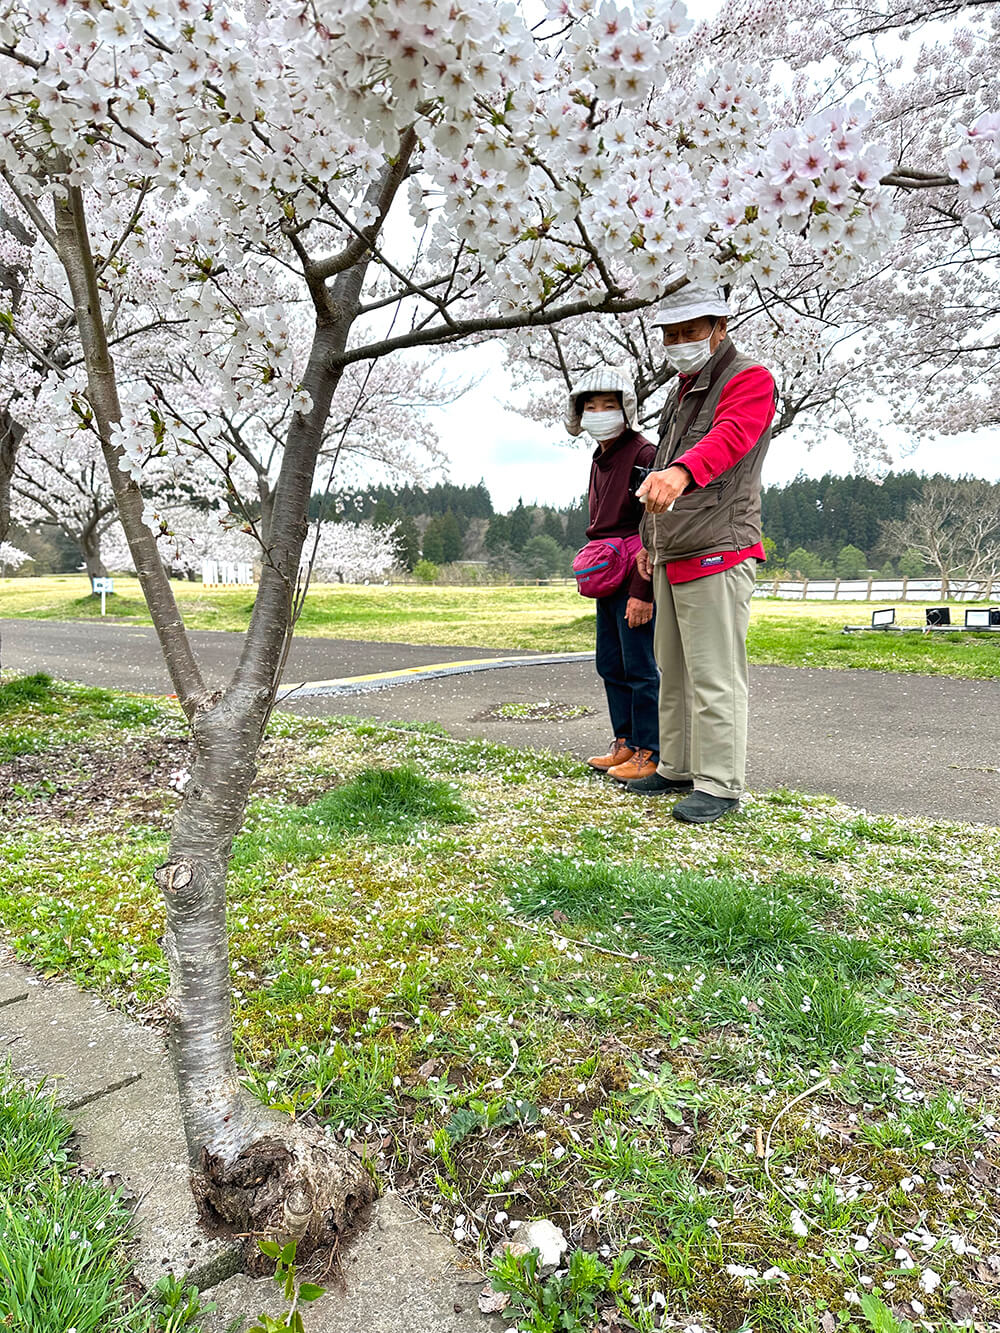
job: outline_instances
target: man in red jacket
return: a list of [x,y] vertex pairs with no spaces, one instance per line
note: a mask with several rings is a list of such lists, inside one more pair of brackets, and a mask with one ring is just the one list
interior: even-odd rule
[[656,659],[662,675],[659,700],[661,757],[656,774],[629,784],[629,790],[646,794],[687,793],[674,807],[673,816],[687,823],[709,823],[737,808],[744,788],[748,700],[746,638],[757,563],[765,558],[761,530],[760,476],[777,399],[772,374],[737,351],[727,334],[728,305],[724,290],[691,282],[663,302],[653,322],[662,328],[667,360],[678,373],[662,414],[654,469],[637,493],[645,503],[639,569],[653,578],[656,609]]
[[[658,730],[658,679],[653,640],[653,601],[651,580],[633,565],[616,591],[596,600],[596,669],[604,682],[613,734],[609,753],[587,760],[591,767],[623,783],[655,776],[659,757]],[[585,431],[598,443],[591,461],[588,540],[636,537],[643,511],[630,486],[633,467],[648,468],[656,453],[654,445],[636,430],[636,398],[631,378],[623,368],[601,365],[580,376],[570,389],[566,427],[573,436]]]

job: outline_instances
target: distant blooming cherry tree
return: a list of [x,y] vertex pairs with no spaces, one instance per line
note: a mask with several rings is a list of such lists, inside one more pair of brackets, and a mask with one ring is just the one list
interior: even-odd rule
[[16,570],[29,559],[27,553],[21,550],[8,541],[0,542],[0,577]]
[[[694,276],[774,286],[800,264],[827,285],[842,286],[897,244],[905,227],[893,191],[927,184],[900,161],[895,137],[872,132],[869,111],[802,74],[794,104],[755,60],[729,59],[726,27],[715,44],[689,25],[679,1],[561,0],[531,29],[517,5],[489,0],[333,0],[316,7],[286,0],[212,6],[184,0],[78,0],[56,8],[40,0],[0,0],[0,169],[19,214],[62,268],[61,298],[75,316],[87,385],[70,389],[62,410],[91,418],[110,473],[119,515],[195,748],[193,765],[157,880],[166,903],[170,1028],[189,1150],[203,1206],[242,1232],[292,1232],[301,1248],[334,1243],[372,1187],[351,1158],[297,1124],[277,1131],[240,1097],[231,1037],[224,881],[300,598],[307,509],[332,415],[347,419],[347,369],[471,338],[638,310]],[[221,695],[207,689],[167,580],[142,482],[160,459],[210,453],[238,463],[225,421],[266,392],[281,430],[257,597],[237,670]],[[144,290],[160,321],[173,320],[185,371],[208,394],[196,422],[147,376],[116,374],[113,321],[127,291]],[[978,122],[955,141],[985,164],[995,162],[996,142]],[[286,287],[309,309],[309,337],[300,358],[294,350]],[[952,197],[957,186],[936,164],[933,185]]]
[[[259,561],[263,550],[256,534],[235,526],[231,515],[224,506],[218,509],[183,507],[165,510],[156,540],[162,562],[172,575],[194,579],[201,576],[203,562],[252,563]],[[326,520],[312,525],[303,550],[304,574],[316,583],[357,583],[379,578],[390,571],[398,558],[394,525],[376,528],[370,523]],[[104,559],[109,571],[135,573],[134,561],[121,525],[116,522],[105,538]]]

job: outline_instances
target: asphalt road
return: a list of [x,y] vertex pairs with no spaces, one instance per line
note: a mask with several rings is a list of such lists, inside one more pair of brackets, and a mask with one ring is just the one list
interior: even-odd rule
[[[1000,683],[876,672],[764,666],[752,668],[748,785],[762,790],[780,786],[833,795],[868,810],[994,824],[1000,822]],[[374,693],[306,698],[285,706],[300,713],[368,716],[383,721],[405,720],[436,721],[459,738],[479,736],[519,746],[542,747],[583,757],[605,749],[608,731],[602,686],[589,660],[555,665],[531,665],[400,685]],[[171,689],[153,630],[113,623],[0,620],[4,666],[23,671],[45,670],[54,677],[117,688],[166,693]],[[294,642],[284,680],[288,683],[344,677],[441,662],[508,656],[500,651],[300,638]],[[221,685],[237,660],[241,637],[223,632],[194,631],[191,640],[209,683]],[[589,707],[588,715],[568,721],[510,721],[481,717],[499,703],[535,704],[543,700]]]

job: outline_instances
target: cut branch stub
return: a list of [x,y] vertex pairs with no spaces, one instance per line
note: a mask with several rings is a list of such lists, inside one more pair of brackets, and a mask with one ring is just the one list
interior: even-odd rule
[[193,867],[189,862],[182,861],[178,862],[168,862],[156,868],[154,875],[154,881],[163,893],[173,893],[191,883],[193,876]]
[[342,1242],[360,1226],[377,1192],[373,1180],[350,1151],[330,1138],[322,1129],[292,1123],[280,1129],[281,1137],[269,1136],[256,1140],[229,1166],[206,1150],[202,1155],[202,1172],[192,1177],[194,1191],[205,1221],[214,1228],[220,1226],[246,1237],[244,1260],[247,1272],[257,1275],[273,1271],[274,1263],[258,1250],[257,1240],[297,1241],[296,1262],[304,1262],[317,1252],[335,1256]]

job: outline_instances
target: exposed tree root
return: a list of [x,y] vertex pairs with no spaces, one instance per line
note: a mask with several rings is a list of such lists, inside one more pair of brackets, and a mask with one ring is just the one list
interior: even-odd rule
[[344,1240],[363,1223],[365,1212],[376,1196],[374,1181],[352,1154],[317,1128],[293,1124],[281,1135],[257,1139],[229,1166],[205,1150],[202,1156],[202,1174],[193,1178],[195,1196],[206,1222],[245,1235],[245,1267],[251,1275],[273,1272],[274,1262],[259,1252],[257,1240],[297,1241],[297,1264],[320,1252],[335,1254]]

